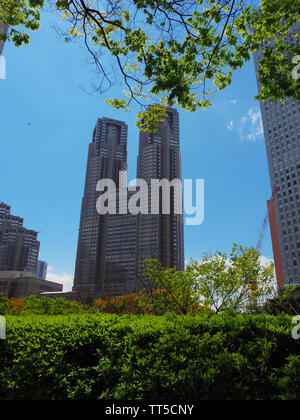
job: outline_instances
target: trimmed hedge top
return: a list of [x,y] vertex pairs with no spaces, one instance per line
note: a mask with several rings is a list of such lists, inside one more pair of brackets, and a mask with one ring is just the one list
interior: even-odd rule
[[167,400],[243,399],[298,399],[300,395],[300,344],[291,337],[291,316],[283,315],[276,317],[268,315],[213,315],[205,313],[196,317],[169,315],[164,316],[91,314],[64,316],[49,316],[7,317],[7,340],[0,340],[0,399],[142,399]]

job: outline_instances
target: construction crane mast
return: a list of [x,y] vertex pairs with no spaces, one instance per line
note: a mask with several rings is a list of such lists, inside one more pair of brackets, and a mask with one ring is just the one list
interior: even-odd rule
[[258,242],[256,248],[256,250],[260,252],[265,235],[268,224],[270,221],[270,226],[272,242],[273,251],[275,267],[277,281],[277,285],[279,289],[284,285],[282,265],[281,262],[279,244],[275,215],[274,202],[279,188],[275,186],[273,189],[271,198],[267,202],[268,210],[263,223]]
[[[264,219],[263,224],[261,229],[259,239],[256,248],[256,250],[260,252],[262,247],[263,242],[267,228],[269,220],[269,217],[268,210]],[[275,186],[273,190],[272,195],[269,201],[274,201],[278,190],[278,187]]]

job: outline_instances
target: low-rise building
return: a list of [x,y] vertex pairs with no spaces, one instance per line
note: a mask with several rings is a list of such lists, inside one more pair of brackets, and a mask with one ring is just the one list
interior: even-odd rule
[[32,295],[38,295],[44,292],[58,292],[63,290],[63,285],[59,283],[54,282],[41,279],[36,276],[36,274],[32,273],[17,271],[0,271],[0,293],[9,298],[15,298],[24,297]]

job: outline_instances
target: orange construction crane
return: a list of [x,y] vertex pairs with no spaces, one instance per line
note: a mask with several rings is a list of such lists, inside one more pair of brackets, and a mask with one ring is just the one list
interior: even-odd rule
[[260,252],[268,224],[268,220],[270,222],[270,226],[272,243],[274,259],[275,267],[277,282],[278,290],[284,285],[283,274],[282,266],[281,261],[277,228],[275,216],[274,202],[279,188],[275,186],[273,189],[272,196],[267,202],[268,210],[263,223],[256,249]]

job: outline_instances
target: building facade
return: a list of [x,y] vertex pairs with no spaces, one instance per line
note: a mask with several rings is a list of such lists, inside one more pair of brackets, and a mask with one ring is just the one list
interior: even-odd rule
[[119,199],[118,190],[117,193],[117,214],[110,214],[108,217],[108,224],[106,244],[106,257],[105,264],[106,268],[105,277],[105,296],[129,294],[135,292],[135,280],[136,276],[135,269],[136,245],[136,216],[129,213],[123,214],[119,214],[119,200],[124,200],[125,205],[128,206],[128,202],[134,193],[127,190],[127,198],[124,197]]
[[36,231],[27,229],[23,226],[23,219],[10,213],[10,206],[4,203],[0,203],[0,271],[18,271],[36,273],[40,244],[37,238],[38,234]]
[[9,298],[15,298],[24,297],[32,295],[39,295],[44,292],[58,292],[63,290],[63,286],[62,284],[44,280],[37,278],[34,274],[30,273],[23,272],[17,271],[0,271],[0,293]]
[[[182,180],[179,125],[179,115],[176,109],[168,107],[166,117],[155,133],[140,132],[139,141],[139,153],[137,161],[137,178],[145,180],[148,186],[148,214],[137,214],[136,270],[136,291],[144,286],[143,275],[143,265],[144,259],[154,258],[161,262],[164,267],[173,267],[179,270],[184,270],[184,248],[182,202],[181,205],[181,214],[176,214],[175,208],[181,193],[183,192],[171,187],[170,191],[160,189],[160,194],[154,198],[154,188],[152,185],[152,180]],[[169,198],[170,192],[170,209],[169,214],[164,214],[163,207],[164,200]],[[152,208],[154,204],[153,200],[157,200],[157,214],[153,214]]]
[[[274,204],[274,208],[278,239],[281,268],[284,283],[300,284],[300,103],[290,98],[286,98],[284,103],[277,101],[268,100],[260,103],[270,178],[272,191],[276,186],[278,190]],[[257,74],[261,57],[261,50],[254,54],[256,73]],[[258,88],[260,91],[260,85],[258,79]],[[274,247],[274,237],[273,239],[273,249]]]

